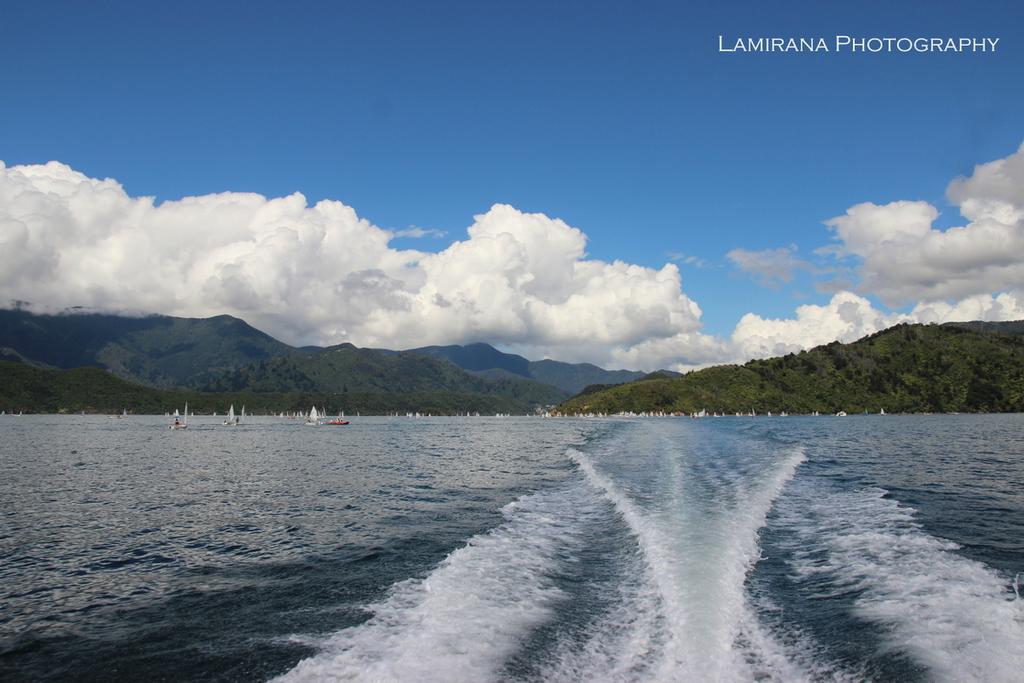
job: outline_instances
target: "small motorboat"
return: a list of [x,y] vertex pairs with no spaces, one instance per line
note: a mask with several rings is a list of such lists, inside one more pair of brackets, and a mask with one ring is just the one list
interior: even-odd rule
[[321,423],[327,425],[348,425],[351,423],[347,420],[341,419],[334,419]]

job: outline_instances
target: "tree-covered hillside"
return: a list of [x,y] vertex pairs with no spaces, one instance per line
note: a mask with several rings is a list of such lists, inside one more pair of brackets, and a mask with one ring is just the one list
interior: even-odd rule
[[200,319],[163,316],[132,317],[83,313],[52,315],[37,315],[21,310],[0,310],[0,346],[11,349],[7,357],[18,355],[25,361],[44,366],[69,369],[85,366],[104,367],[123,379],[155,387],[191,387],[203,381],[210,373],[247,364],[259,360],[295,353],[295,349],[252,327],[240,319],[225,315]]
[[294,355],[262,361],[224,373],[201,387],[208,391],[232,391],[277,392],[310,391],[334,393],[381,393],[444,392],[503,395],[513,400],[535,405],[551,405],[565,399],[567,394],[553,387],[524,379],[489,380],[466,372],[448,361],[414,353],[389,353],[342,344],[313,355]]
[[574,397],[558,408],[565,413],[642,411],[691,412],[782,412],[798,413],[847,411],[852,412],[1005,412],[1024,411],[1024,337],[969,329],[965,326],[899,325],[849,344],[834,343],[783,357],[752,361],[742,366],[717,366],[672,379],[647,379]]
[[46,369],[15,362],[0,361],[0,410],[9,412],[44,413],[120,413],[123,409],[133,414],[161,414],[182,408],[187,400],[190,410],[201,414],[224,413],[232,403],[238,411],[244,404],[250,414],[307,411],[314,405],[325,408],[332,414],[345,413],[380,414],[418,412],[426,414],[453,414],[476,412],[483,414],[506,413],[522,414],[533,412],[535,406],[530,402],[499,395],[448,391],[412,391],[403,393],[363,392],[336,393],[319,391],[267,392],[234,391],[217,393],[182,390],[166,390],[143,386],[125,381],[100,368],[86,367],[68,370]]
[[532,362],[522,356],[501,352],[488,344],[475,343],[466,345],[434,346],[411,349],[408,353],[418,353],[445,359],[466,370],[490,379],[520,377],[556,387],[571,395],[577,393],[587,386],[598,383],[612,385],[639,379],[644,373],[627,370],[606,370],[590,363],[570,363],[548,359]]

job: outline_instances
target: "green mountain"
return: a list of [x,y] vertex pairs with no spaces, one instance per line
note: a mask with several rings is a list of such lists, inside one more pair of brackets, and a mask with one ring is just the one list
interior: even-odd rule
[[[555,403],[593,383],[615,384],[639,378],[643,374],[626,371],[606,371],[591,364],[572,364],[549,360],[531,362],[521,356],[504,353],[487,344],[425,347],[404,352],[341,345],[326,351],[319,347],[292,348],[236,318],[225,315],[202,319],[161,316],[132,317],[78,312],[39,316],[25,310],[0,310],[0,359],[16,360],[38,366],[67,369],[85,366],[102,367],[125,380],[154,387],[211,390],[296,391],[316,390],[335,391],[399,392],[425,390],[501,394],[518,401],[527,397],[543,406]],[[439,368],[437,361],[446,361],[464,372]],[[326,352],[344,349],[344,358]]]
[[236,391],[245,390],[261,392],[315,391],[336,394],[357,393],[395,393],[438,392],[498,395],[529,405],[553,405],[565,399],[569,394],[554,387],[518,377],[492,380],[469,373],[446,360],[411,352],[385,352],[343,344],[326,349],[315,355],[297,354],[264,360],[223,373],[200,387],[208,391]]
[[977,332],[995,332],[1010,335],[1024,335],[1024,320],[1019,321],[992,322],[982,321],[958,322],[946,323],[942,325],[945,327],[955,327],[969,330]]
[[295,349],[250,326],[242,320],[225,315],[202,319],[181,318],[162,316],[131,317],[83,313],[52,315],[36,315],[23,310],[0,310],[0,346],[9,349],[4,358],[20,357],[23,361],[46,367],[69,368],[92,366],[105,368],[121,378],[156,387],[191,387],[206,381],[210,374],[256,361],[296,353]]
[[133,414],[161,414],[182,408],[187,400],[191,411],[201,414],[225,413],[229,405],[245,406],[249,414],[308,411],[311,406],[325,407],[330,414],[346,413],[379,414],[418,412],[425,414],[457,414],[477,411],[483,414],[508,413],[519,414],[533,412],[534,406],[531,402],[494,394],[441,391],[414,391],[402,393],[364,392],[335,393],[310,391],[256,393],[247,391],[217,393],[153,388],[127,382],[97,367],[85,367],[67,370],[37,367],[18,362],[0,361],[0,410],[17,413],[120,413],[124,409]]
[[1019,322],[994,324],[899,325],[849,344],[834,343],[778,358],[752,361],[740,366],[717,366],[672,379],[652,378],[577,396],[558,407],[562,413],[659,411],[690,413],[702,410],[730,413],[751,411],[805,413],[864,412],[1005,412],[1024,411],[1024,327]]
[[316,347],[293,348],[231,316],[197,319],[151,316],[139,318],[83,313],[38,316],[22,310],[1,310],[0,315],[0,358],[48,368],[100,367],[127,381],[157,388],[173,388],[209,391],[360,393],[432,393],[505,396],[505,408],[529,405],[553,405],[572,394],[516,375],[491,379],[470,374],[450,362],[426,355],[356,348],[348,343],[328,349]]
[[503,370],[510,374],[526,378],[530,378],[529,360],[521,356],[502,352],[487,343],[473,343],[466,345],[431,346],[411,349],[407,352],[443,358],[465,370],[473,372],[480,372],[492,370]]
[[428,355],[445,359],[466,370],[491,379],[518,376],[556,387],[570,394],[578,393],[586,386],[594,384],[614,385],[642,378],[644,373],[625,370],[610,371],[588,363],[575,364],[547,359],[540,361],[530,361],[521,356],[502,352],[487,344],[474,343],[466,345],[431,346],[412,349],[407,352]]
[[590,363],[583,363],[573,364],[546,359],[539,361],[531,361],[529,365],[530,369],[530,376],[538,381],[563,388],[573,393],[581,391],[588,385],[599,384],[615,385],[636,380],[644,376],[642,372],[623,370],[606,370]]

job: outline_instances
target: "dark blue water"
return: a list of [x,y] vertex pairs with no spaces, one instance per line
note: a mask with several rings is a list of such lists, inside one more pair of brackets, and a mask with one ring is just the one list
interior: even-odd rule
[[1024,613],[1012,583],[1024,566],[1024,415],[907,417],[546,420],[531,418],[359,419],[346,428],[306,428],[287,420],[255,419],[236,429],[196,417],[187,431],[167,431],[164,418],[0,417],[0,679],[7,680],[332,680],[1019,680],[1024,666]]

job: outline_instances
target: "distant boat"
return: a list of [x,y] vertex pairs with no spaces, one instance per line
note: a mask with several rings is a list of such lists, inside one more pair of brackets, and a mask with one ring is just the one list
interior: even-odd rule
[[174,420],[169,428],[173,430],[180,429],[187,429],[188,405],[186,401],[184,412],[184,419],[180,417],[177,409],[175,409]]
[[349,425],[350,422],[340,417],[325,422],[322,424],[331,425]]
[[879,415],[887,415],[883,407],[882,409],[880,409]]
[[834,415],[841,417],[847,416],[847,414],[845,411],[841,410]]
[[239,420],[235,415],[234,411],[233,404],[231,404],[226,418],[223,422],[223,426],[238,426]]
[[310,411],[310,412],[305,421],[305,425],[310,426],[317,426],[320,424],[319,420],[319,416],[317,410],[315,406],[313,406]]

